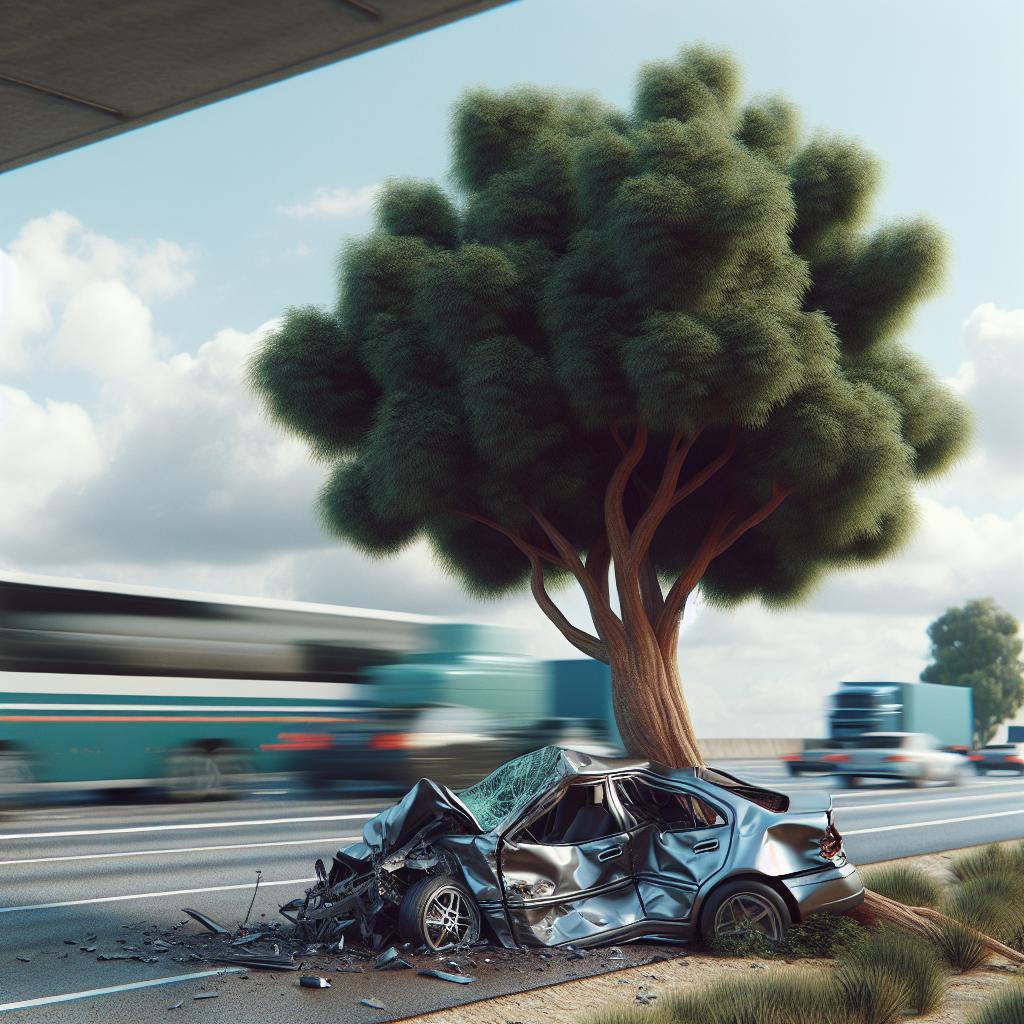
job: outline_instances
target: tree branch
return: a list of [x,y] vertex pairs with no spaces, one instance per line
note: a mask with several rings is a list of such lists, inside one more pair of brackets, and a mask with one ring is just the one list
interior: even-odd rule
[[609,659],[607,645],[604,640],[573,625],[567,618],[548,593],[545,586],[542,559],[546,559],[559,567],[573,571],[559,559],[545,552],[495,521],[474,513],[461,512],[457,514],[495,530],[511,541],[529,561],[531,566],[531,591],[538,606],[569,642],[583,653],[597,660],[607,663]]
[[735,453],[737,445],[737,429],[733,427],[730,433],[729,439],[723,452],[681,486],[674,494],[670,507],[673,508],[704,484],[729,462]]
[[714,558],[723,553],[749,531],[765,520],[770,514],[776,510],[793,491],[794,487],[781,487],[777,481],[773,481],[771,497],[753,513],[742,521],[723,538],[714,553]]
[[682,433],[677,433],[669,443],[661,478],[648,506],[634,529],[630,545],[630,563],[637,566],[646,557],[657,530],[673,506],[679,477],[688,454],[702,430],[698,429],[684,444]]
[[601,586],[586,569],[572,543],[539,511],[531,509],[531,513],[552,544],[566,568],[574,575],[580,584],[588,603],[595,625],[602,637],[617,636],[621,629],[621,622],[612,609],[607,595],[606,588]]
[[734,506],[728,505],[719,511],[686,569],[675,581],[665,599],[664,606],[656,624],[656,634],[660,648],[666,657],[672,652],[680,618],[686,600],[703,575],[715,555],[717,548],[734,513]]

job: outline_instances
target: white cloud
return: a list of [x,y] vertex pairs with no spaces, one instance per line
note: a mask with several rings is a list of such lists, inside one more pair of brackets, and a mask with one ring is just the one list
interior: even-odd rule
[[280,212],[296,218],[325,217],[337,217],[344,218],[357,216],[368,212],[372,209],[381,186],[377,183],[354,188],[348,186],[332,187],[320,187],[315,190],[313,198],[307,201],[279,207]]
[[[151,244],[123,243],[90,231],[69,213],[57,211],[27,223],[5,252],[0,249],[0,369],[23,370],[36,358],[52,355],[45,343],[56,343],[58,357],[71,366],[101,374],[121,364],[133,369],[154,348],[155,338],[142,327],[149,318],[148,301],[166,298],[188,288],[194,281],[191,255],[178,244],[160,239]],[[65,321],[68,327],[50,336],[53,325]]]

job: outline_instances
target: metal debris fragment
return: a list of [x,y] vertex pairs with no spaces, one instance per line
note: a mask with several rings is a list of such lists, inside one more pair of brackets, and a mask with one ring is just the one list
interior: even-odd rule
[[390,946],[378,955],[373,962],[373,969],[378,970],[388,967],[392,962],[398,959],[398,949],[394,946]]
[[244,946],[258,941],[263,938],[263,933],[258,932],[240,937],[232,941],[229,945],[236,946]]
[[180,1000],[168,1007],[169,1010],[175,1010],[179,1009],[183,1006],[183,1002],[184,1001]]
[[227,936],[231,934],[228,930],[206,915],[196,910],[188,908],[182,908],[182,911],[188,915],[207,930],[213,934],[223,936]]
[[386,1004],[374,998],[363,998],[359,1000],[360,1004],[376,1009],[387,1009]]
[[323,989],[332,987],[329,980],[321,976],[316,976],[304,975],[299,978],[299,986],[307,988]]
[[266,954],[226,953],[224,954],[214,954],[209,958],[217,962],[241,966],[255,969],[293,971],[298,970],[300,965],[289,956],[283,955],[277,956]]
[[433,978],[459,984],[469,984],[477,981],[477,978],[470,976],[432,969],[425,969],[418,972],[421,976]]
[[215,998],[219,997],[219,992],[215,991],[203,991],[193,995],[193,1000],[201,1000]]

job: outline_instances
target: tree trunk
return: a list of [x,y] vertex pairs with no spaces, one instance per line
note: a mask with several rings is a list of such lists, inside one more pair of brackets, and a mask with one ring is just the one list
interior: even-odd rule
[[610,651],[613,711],[624,745],[631,755],[656,761],[673,768],[703,766],[696,735],[680,683],[674,650],[668,660],[663,657],[652,633],[648,636],[627,638],[623,649]]

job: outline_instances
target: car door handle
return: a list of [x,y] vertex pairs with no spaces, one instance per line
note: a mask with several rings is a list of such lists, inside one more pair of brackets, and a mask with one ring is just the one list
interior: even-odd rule
[[607,861],[621,856],[623,852],[623,846],[615,846],[602,851],[598,854],[596,859],[600,862]]
[[719,841],[716,839],[712,839],[699,842],[693,848],[693,853],[696,854],[713,851],[719,849]]

